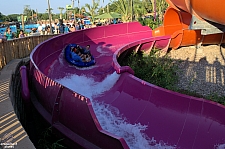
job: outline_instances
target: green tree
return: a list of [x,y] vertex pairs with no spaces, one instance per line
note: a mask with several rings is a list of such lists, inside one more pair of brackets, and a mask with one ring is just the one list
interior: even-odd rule
[[142,1],[138,0],[134,0],[133,9],[133,13],[135,17],[135,19],[136,19],[142,16],[142,15],[147,13],[147,12],[144,6]]
[[109,12],[118,12],[118,9],[116,4],[114,3],[116,2],[113,2],[108,4],[109,10]]
[[157,15],[159,18],[161,22],[162,20],[163,16],[166,9],[167,9],[168,5],[165,0],[158,0],[156,4],[157,4],[157,9],[156,7]]
[[62,19],[62,11],[65,9],[62,7],[58,7],[58,8],[60,11],[60,19]]
[[131,15],[132,13],[136,20],[143,15],[147,14],[148,13],[152,12],[152,5],[151,0],[111,0],[111,3],[109,5],[109,10],[112,12],[117,12],[121,14],[122,14],[123,18],[122,17],[123,21],[131,21]]
[[119,13],[122,15],[122,20],[125,22],[129,22],[127,21],[131,20],[131,9],[130,0],[121,0],[113,1],[111,0],[112,4],[116,6],[117,10],[115,11]]
[[101,6],[98,10],[97,13],[98,11],[98,15],[100,15],[104,13],[105,9],[105,8]]
[[81,14],[86,12],[86,10],[84,6],[82,6],[81,9]]
[[60,14],[52,14],[52,20],[59,19],[60,18]]
[[[53,9],[51,8],[50,8],[50,12],[51,14]],[[48,13],[48,9],[46,9],[47,14]]]
[[[152,6],[152,10],[153,12],[156,11],[155,13],[157,14],[157,19],[161,20],[165,10],[167,9],[168,5],[165,0],[151,0]],[[155,7],[156,5],[156,9]]]
[[25,15],[29,18],[32,14],[32,10],[30,9],[30,5],[25,5],[24,8],[23,14]]
[[12,22],[13,21],[18,21],[17,18],[18,15],[19,17],[19,14],[11,14],[6,17],[6,21]]
[[94,1],[96,0],[92,0],[92,5],[88,4],[85,4],[85,8],[87,8],[89,13],[91,17],[92,22],[93,21],[96,14],[97,10],[98,9],[100,0]]
[[73,10],[74,12],[72,13],[76,14],[79,14],[80,13],[80,9],[77,7],[76,6]]
[[154,12],[153,11],[153,9],[152,4],[150,0],[142,0],[142,3],[145,10],[144,10],[143,14],[146,13]]
[[48,20],[49,16],[48,17],[48,13],[39,13],[38,16],[39,19],[42,20]]
[[4,15],[0,12],[0,19],[1,21],[5,21],[6,20],[6,16]]

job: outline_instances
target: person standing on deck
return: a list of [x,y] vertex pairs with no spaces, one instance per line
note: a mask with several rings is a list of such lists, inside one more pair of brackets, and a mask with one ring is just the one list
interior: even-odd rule
[[14,33],[12,33],[10,27],[7,27],[6,29],[6,33],[5,31],[4,35],[7,41],[8,40],[12,40],[14,37]]

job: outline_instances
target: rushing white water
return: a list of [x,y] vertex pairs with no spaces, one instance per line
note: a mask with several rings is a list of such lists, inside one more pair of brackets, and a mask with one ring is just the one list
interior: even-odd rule
[[156,143],[156,139],[155,141],[154,138],[150,138],[145,134],[142,132],[147,129],[148,129],[146,125],[143,125],[139,123],[135,124],[131,124],[125,119],[117,108],[105,103],[100,103],[94,100],[93,99],[94,96],[98,96],[102,94],[103,92],[107,91],[113,87],[119,78],[121,76],[116,73],[116,72],[112,74],[107,76],[102,82],[95,82],[93,78],[89,78],[84,75],[79,76],[77,75],[73,75],[57,80],[56,81],[74,91],[87,97],[91,100],[94,111],[102,128],[106,131],[123,138],[125,139],[128,145],[131,149],[172,149],[176,147],[172,146],[169,146],[164,143],[161,140],[160,143]]
[[219,145],[215,145],[215,149],[225,149],[225,144],[221,144]]

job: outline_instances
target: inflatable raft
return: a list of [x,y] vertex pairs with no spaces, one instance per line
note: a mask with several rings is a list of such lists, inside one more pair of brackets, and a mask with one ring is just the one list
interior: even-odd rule
[[66,46],[65,49],[65,59],[72,65],[74,65],[78,67],[87,67],[91,66],[95,64],[95,60],[93,56],[91,54],[91,60],[90,62],[86,62],[74,61],[76,60],[72,59],[71,54],[71,47],[77,47],[77,44],[70,44]]

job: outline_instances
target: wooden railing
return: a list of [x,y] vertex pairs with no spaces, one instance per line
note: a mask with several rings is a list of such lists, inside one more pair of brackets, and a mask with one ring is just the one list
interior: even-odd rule
[[18,59],[23,58],[29,56],[29,55],[34,48],[36,46],[42,42],[57,35],[42,35],[40,36],[31,36],[23,38],[20,38],[8,41],[1,43],[0,44],[0,70],[12,60],[14,59]]

